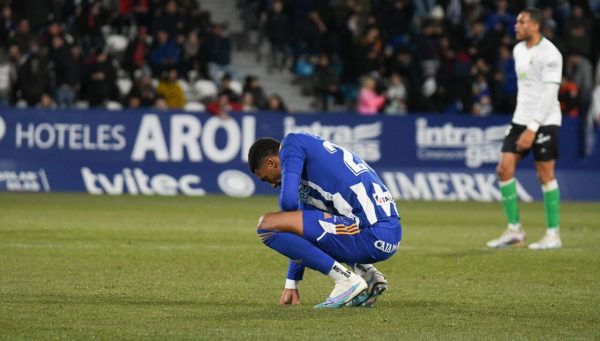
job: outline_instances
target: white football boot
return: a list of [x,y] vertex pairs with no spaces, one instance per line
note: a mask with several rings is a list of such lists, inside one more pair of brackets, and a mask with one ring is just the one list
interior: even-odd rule
[[489,248],[501,248],[510,246],[510,245],[523,243],[525,239],[525,232],[520,229],[518,230],[508,229],[498,238],[494,239],[487,242],[486,246]]
[[561,248],[562,244],[560,237],[558,233],[546,233],[546,235],[539,241],[535,243],[530,244],[527,248],[534,250],[543,250],[556,249]]
[[360,276],[354,273],[350,272],[350,277],[336,284],[333,290],[326,301],[314,306],[315,309],[332,308],[339,308],[344,306],[362,293],[366,293],[363,296],[366,301],[367,297],[366,292],[368,287],[367,282]]
[[366,293],[366,298],[361,295],[357,296],[353,301],[347,305],[351,306],[372,307],[375,303],[378,297],[384,293],[388,288],[388,283],[383,274],[371,264],[356,264],[354,267],[355,272],[360,275],[368,283],[368,288]]

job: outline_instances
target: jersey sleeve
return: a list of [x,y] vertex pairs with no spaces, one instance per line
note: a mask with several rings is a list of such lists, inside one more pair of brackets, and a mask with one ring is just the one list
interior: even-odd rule
[[291,259],[289,265],[288,270],[287,279],[298,281],[302,280],[305,268],[305,266]]
[[282,178],[280,200],[280,207],[282,211],[293,211],[299,209],[299,195],[300,177],[302,173],[305,157],[305,151],[301,148],[299,139],[295,135],[289,134],[282,142],[282,146],[279,154],[281,163],[282,173]]
[[562,80],[562,63],[563,63],[561,54],[555,50],[555,53],[549,54],[543,63],[542,76],[542,81],[545,83],[551,83],[560,84]]

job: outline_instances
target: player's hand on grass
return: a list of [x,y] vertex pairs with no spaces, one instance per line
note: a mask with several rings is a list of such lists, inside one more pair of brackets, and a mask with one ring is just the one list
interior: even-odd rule
[[297,289],[284,289],[284,291],[281,298],[279,302],[280,305],[296,305],[300,303],[300,297],[299,290]]
[[535,132],[529,129],[527,129],[522,133],[517,141],[516,146],[518,151],[524,151],[529,149],[532,147],[535,135]]

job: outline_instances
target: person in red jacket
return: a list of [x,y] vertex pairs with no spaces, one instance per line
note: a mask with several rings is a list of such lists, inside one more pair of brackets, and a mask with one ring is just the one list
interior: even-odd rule
[[242,106],[240,103],[231,101],[229,96],[224,93],[219,95],[216,101],[212,102],[207,105],[207,110],[211,115],[215,116],[219,116],[223,118],[229,117],[229,113],[233,111],[242,111]]

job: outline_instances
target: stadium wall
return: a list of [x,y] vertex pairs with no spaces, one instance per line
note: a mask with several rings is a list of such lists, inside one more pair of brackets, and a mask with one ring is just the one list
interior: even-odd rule
[[[205,113],[136,111],[74,110],[25,110],[11,109],[0,111],[0,191],[39,192],[85,192],[96,195],[188,195],[195,196],[218,193],[242,197],[258,194],[275,194],[275,190],[254,178],[247,168],[247,152],[256,137],[270,136],[280,139],[288,133],[302,131],[313,133],[356,152],[378,172],[396,198],[411,200],[462,200],[495,201],[501,199],[494,171],[504,134],[510,122],[510,117],[475,117],[444,115],[425,115],[364,117],[341,114],[287,115],[270,113],[233,113],[231,119],[222,119]],[[600,152],[586,158],[580,157],[579,120],[565,119],[561,128],[561,146],[557,172],[563,198],[567,200],[600,200]],[[542,199],[532,160],[528,157],[517,172],[520,198],[525,201]]]

